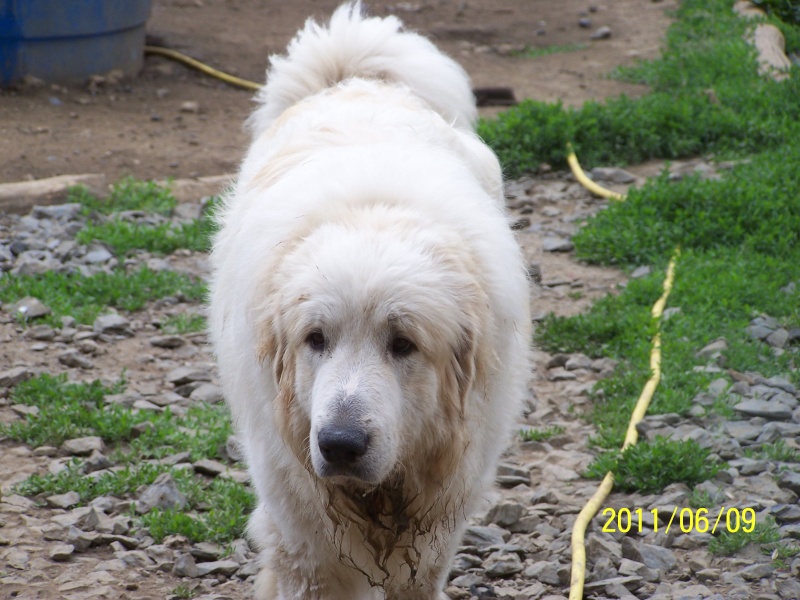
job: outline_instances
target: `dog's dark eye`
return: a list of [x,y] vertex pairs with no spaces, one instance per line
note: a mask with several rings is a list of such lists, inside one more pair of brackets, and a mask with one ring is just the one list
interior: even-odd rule
[[325,349],[326,344],[326,340],[322,332],[318,331],[313,331],[307,336],[306,340],[308,344],[313,350],[321,352]]
[[391,341],[390,348],[393,355],[400,357],[407,356],[416,350],[416,347],[413,342],[404,337],[398,336]]

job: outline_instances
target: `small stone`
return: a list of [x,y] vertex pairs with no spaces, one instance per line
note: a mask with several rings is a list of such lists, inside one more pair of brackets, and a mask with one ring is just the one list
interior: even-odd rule
[[789,338],[789,332],[783,328],[779,328],[767,336],[764,341],[771,346],[777,348],[784,348]]
[[26,570],[28,567],[30,559],[30,555],[25,551],[15,548],[11,548],[5,553],[4,557],[6,565],[17,570]]
[[794,504],[776,504],[768,508],[768,512],[772,515],[779,524],[790,523],[796,523],[800,522],[800,505]]
[[199,473],[214,477],[218,476],[227,470],[227,466],[220,462],[212,459],[201,459],[193,463],[194,470]]
[[648,276],[653,270],[648,266],[640,266],[635,269],[630,275],[631,279],[639,279]]
[[61,447],[62,452],[70,455],[79,456],[86,456],[95,451],[102,451],[104,448],[104,444],[102,438],[95,436],[87,436],[87,437],[71,439],[64,442]]
[[776,589],[781,598],[787,600],[796,600],[800,598],[800,582],[795,579],[783,579],[776,582]]
[[175,563],[173,569],[173,574],[180,577],[184,577],[195,578],[199,576],[199,571],[195,561],[191,554],[184,553],[178,555],[175,560]]
[[615,567],[620,568],[622,559],[622,549],[621,544],[606,537],[593,533],[588,536],[586,547],[588,556],[605,556],[611,559],[612,563]]
[[695,575],[700,583],[707,583],[714,582],[719,580],[721,574],[721,570],[717,568],[706,568],[708,569],[703,569],[696,572]]
[[105,247],[101,245],[96,245],[91,247],[89,251],[82,258],[83,262],[87,264],[100,264],[108,262],[113,258],[113,254]]
[[484,584],[484,579],[476,573],[468,573],[457,577],[450,582],[453,586],[460,588],[472,589],[476,586]]
[[515,554],[508,553],[490,556],[484,563],[486,575],[491,578],[506,578],[515,575],[523,570],[523,565],[519,557]]
[[[591,170],[592,179],[596,181],[605,181],[620,184],[628,184],[636,182],[636,177],[632,174],[624,169],[613,167],[596,167]],[[650,271],[648,267],[644,267],[648,269],[648,275]]]
[[571,381],[577,379],[577,375],[574,373],[566,370],[566,369],[558,367],[550,370],[547,375],[548,380],[553,382],[562,381]]
[[72,556],[75,550],[74,546],[71,544],[57,544],[50,548],[48,554],[51,560],[58,562],[63,562],[69,560]]
[[67,221],[75,219],[79,216],[82,204],[76,203],[63,203],[65,204],[41,206],[43,205],[34,205],[30,213],[34,218],[41,219],[50,219]]
[[574,245],[572,241],[559,237],[550,235],[545,237],[543,241],[543,250],[546,252],[568,252],[574,250]]
[[34,297],[26,297],[11,305],[9,312],[16,316],[19,316],[26,319],[30,319],[39,318],[50,314],[51,309],[45,305],[38,299]]
[[99,538],[99,534],[95,532],[85,532],[72,525],[69,529],[66,541],[73,546],[76,552],[84,552],[90,548]]
[[159,508],[163,510],[170,509],[183,509],[187,504],[187,499],[178,489],[175,481],[171,474],[167,472],[158,476],[155,481],[142,492],[136,502],[135,509],[138,514],[144,514],[150,511],[154,508]]
[[73,368],[92,369],[94,366],[93,362],[87,357],[82,354],[76,349],[71,349],[61,353],[58,357],[58,361],[68,367]]
[[212,377],[209,370],[192,367],[178,367],[166,375],[166,381],[175,385],[178,386],[197,381],[207,382],[211,381]]
[[738,572],[737,574],[746,580],[753,581],[762,579],[770,576],[774,572],[774,568],[771,563],[757,563],[748,566]]
[[216,404],[224,401],[224,396],[221,388],[220,387],[210,383],[203,383],[196,388],[190,393],[189,398],[196,401],[211,404]]
[[42,341],[50,341],[54,339],[56,335],[52,327],[43,323],[42,325],[36,325],[30,328],[27,333],[27,336],[32,339]]
[[93,331],[102,334],[125,334],[129,333],[130,321],[123,316],[116,314],[108,314],[106,315],[102,315],[96,318],[93,325]]
[[80,496],[76,491],[71,491],[63,494],[53,495],[46,498],[47,503],[51,506],[57,508],[67,509],[77,505],[80,501]]
[[155,565],[155,563],[143,550],[131,550],[129,551],[116,551],[115,554],[116,558],[120,559],[127,565],[131,567],[142,569]]
[[461,544],[476,546],[479,550],[487,548],[490,546],[504,543],[511,534],[507,530],[491,526],[472,526],[467,528]]
[[619,574],[625,576],[635,575],[641,577],[647,581],[658,582],[660,578],[659,571],[648,567],[642,563],[623,558],[620,562],[619,567]]
[[186,101],[181,104],[180,108],[180,112],[187,113],[197,114],[200,109],[198,101]]
[[154,336],[149,339],[149,344],[156,347],[171,349],[179,348],[186,343],[184,339],[177,335],[165,335],[161,336]]
[[580,369],[590,369],[592,366],[592,360],[588,357],[582,354],[578,353],[570,356],[570,357],[565,364],[565,369],[568,371],[572,371]]
[[792,412],[790,408],[779,402],[773,402],[762,400],[746,400],[733,406],[734,410],[751,417],[761,417],[772,420],[786,421],[792,419]]
[[578,22],[579,27],[584,28],[589,28],[592,26],[592,22],[590,18],[587,18],[583,17],[585,18],[580,18]]
[[513,501],[505,501],[493,506],[487,515],[484,519],[483,524],[486,525],[495,524],[503,528],[507,528],[517,523],[525,513],[525,508],[520,503]]
[[34,417],[40,415],[40,409],[36,406],[32,406],[21,404],[15,404],[10,407],[13,412],[18,415],[22,417],[26,417],[30,416]]
[[726,351],[728,348],[727,342],[723,337],[708,344],[698,351],[696,356],[704,358],[710,358],[719,353]]
[[759,340],[765,340],[776,329],[761,325],[751,325],[746,328],[746,332],[753,338]]
[[196,566],[199,576],[203,577],[207,575],[212,575],[219,574],[229,576],[234,575],[238,570],[240,565],[236,561],[230,560],[219,560],[219,561],[199,563]]
[[800,473],[789,471],[782,471],[778,473],[777,481],[778,485],[782,488],[790,490],[799,496],[800,496]]
[[524,577],[534,579],[539,582],[555,586],[560,585],[560,580],[558,574],[558,564],[550,561],[538,561],[525,568],[523,574]]
[[22,382],[27,380],[33,377],[33,372],[28,368],[23,366],[19,366],[0,372],[0,387],[6,388],[15,386]]
[[609,26],[602,26],[593,32],[590,37],[593,40],[599,40],[608,39],[612,36],[612,32]]
[[647,567],[658,570],[662,573],[667,573],[676,565],[677,560],[673,552],[669,549],[641,542],[637,542],[629,537],[625,537],[622,542],[622,553],[625,558],[645,564]]

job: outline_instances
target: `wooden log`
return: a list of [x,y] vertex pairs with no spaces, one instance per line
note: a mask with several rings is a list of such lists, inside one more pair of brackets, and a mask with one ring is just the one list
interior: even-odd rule
[[64,175],[37,180],[6,183],[0,184],[0,211],[10,213],[25,214],[35,205],[49,205],[67,202],[69,188],[80,185],[87,187],[90,192],[100,197],[107,196],[108,192],[105,176],[100,174],[81,174],[77,175]]

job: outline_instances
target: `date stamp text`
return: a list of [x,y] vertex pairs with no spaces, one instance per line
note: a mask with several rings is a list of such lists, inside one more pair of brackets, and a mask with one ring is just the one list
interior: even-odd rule
[[626,508],[615,509],[608,507],[601,512],[606,519],[601,531],[612,533],[616,532],[627,533],[631,531],[639,532],[651,528],[656,533],[663,530],[666,534],[677,529],[686,534],[693,532],[715,534],[720,526],[730,533],[735,533],[740,530],[750,534],[756,527],[756,514],[753,508],[740,509],[732,507],[722,507],[711,512],[705,508],[675,508],[670,512],[660,511],[656,508],[646,510],[639,508],[633,510]]

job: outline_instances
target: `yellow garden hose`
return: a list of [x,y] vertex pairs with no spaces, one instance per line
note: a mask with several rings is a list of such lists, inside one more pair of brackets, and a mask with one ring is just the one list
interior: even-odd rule
[[184,54],[174,50],[158,46],[148,45],[144,48],[146,54],[163,56],[183,63],[191,67],[218,79],[235,86],[250,90],[259,90],[262,86],[262,84],[247,80],[222,72]]
[[591,192],[598,196],[615,200],[624,200],[626,196],[602,187],[589,178],[582,169],[572,148],[571,144],[568,144],[568,153],[567,160],[573,174],[578,182]]
[[[675,273],[675,267],[680,251],[677,247],[669,263],[663,286],[663,293],[652,307],[651,314],[659,323],[659,327],[652,341],[650,360],[651,375],[646,383],[633,411],[622,447],[623,451],[637,442],[638,436],[636,426],[644,417],[661,378],[661,341],[660,322],[666,302],[673,285]],[[614,473],[608,472],[596,491],[578,515],[573,527],[571,544],[572,554],[572,565],[569,600],[582,600],[583,594],[586,566],[585,533],[589,523],[613,489]],[[567,159],[573,174],[578,181],[593,193],[602,197],[623,201],[624,195],[603,188],[587,177],[581,168],[570,144]]]

